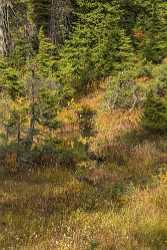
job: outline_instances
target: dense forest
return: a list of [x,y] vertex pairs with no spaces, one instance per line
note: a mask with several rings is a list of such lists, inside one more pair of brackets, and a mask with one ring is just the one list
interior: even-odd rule
[[167,146],[166,142],[167,136],[167,1],[161,0],[0,0],[0,249],[45,250],[161,250],[167,250]]

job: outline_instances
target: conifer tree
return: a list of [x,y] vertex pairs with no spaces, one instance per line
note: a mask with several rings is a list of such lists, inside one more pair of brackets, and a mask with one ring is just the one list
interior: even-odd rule
[[147,99],[145,103],[144,112],[142,120],[142,124],[145,129],[151,132],[166,133],[167,131],[167,69],[166,65],[162,65],[160,69],[158,77],[156,80],[154,88],[150,90]]
[[38,68],[38,70],[41,75],[41,76],[48,77],[50,73],[51,74],[53,73],[55,65],[56,65],[56,61],[58,54],[58,52],[56,46],[52,43],[50,39],[45,36],[43,28],[41,26],[38,37],[39,42],[39,46],[38,53],[35,60],[36,60],[36,64]]
[[85,83],[102,77],[111,74],[112,70],[121,65],[125,64],[132,54],[131,41],[126,35],[123,29],[119,26],[121,14],[116,0],[111,3],[91,0],[90,2],[77,1],[77,10],[76,19],[73,31],[69,39],[66,43],[61,55],[59,76],[62,77],[72,84],[75,88],[83,89],[86,87]]
[[164,2],[164,3],[160,0],[156,1],[154,0],[150,0],[150,4],[148,6],[149,16],[145,24],[144,39],[143,54],[146,59],[155,62],[160,62],[162,59],[167,53],[167,42],[166,44],[167,38],[167,23],[166,25],[167,19],[167,3]]

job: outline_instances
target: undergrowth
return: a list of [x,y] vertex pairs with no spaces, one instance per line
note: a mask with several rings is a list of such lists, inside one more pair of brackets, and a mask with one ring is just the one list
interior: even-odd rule
[[[141,123],[142,109],[136,108],[132,110],[106,110],[103,102],[104,90],[100,90],[83,98],[76,103],[71,103],[69,107],[63,110],[58,114],[58,118],[62,121],[64,130],[58,129],[51,138],[32,150],[30,157],[36,163],[32,166],[24,164],[21,168],[17,166],[17,152],[12,151],[12,147],[6,152],[6,147],[2,148],[0,158],[1,163],[0,170],[0,249],[37,250],[146,250],[166,250],[167,242],[167,221],[166,217],[167,211],[167,147],[165,135],[149,133],[142,128]],[[82,107],[88,107],[87,111],[96,112],[93,123],[88,124],[86,111],[81,117],[80,124],[77,118],[78,111],[83,111]],[[142,79],[140,71],[139,84],[152,84],[152,79]],[[90,137],[83,133],[85,127],[95,131]],[[150,77],[156,73],[156,68]]]

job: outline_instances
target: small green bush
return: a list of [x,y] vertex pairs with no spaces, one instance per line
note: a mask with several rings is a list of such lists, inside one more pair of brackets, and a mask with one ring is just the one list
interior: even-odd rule
[[152,78],[152,73],[153,67],[151,63],[150,64],[146,64],[142,66],[140,66],[137,73],[137,77],[145,77]]
[[151,132],[166,133],[167,131],[167,67],[163,66],[160,70],[159,75],[156,80],[154,86],[150,91],[147,97],[147,99],[144,106],[144,112],[142,120],[142,124],[145,129]]
[[145,104],[143,117],[142,120],[142,124],[145,129],[150,131],[153,132],[167,132],[167,100],[164,98],[159,97],[150,92],[150,93]]

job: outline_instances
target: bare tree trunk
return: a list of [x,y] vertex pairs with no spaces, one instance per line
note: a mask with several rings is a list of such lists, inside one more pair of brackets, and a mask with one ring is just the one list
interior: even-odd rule
[[20,147],[21,133],[21,125],[20,116],[18,117],[17,126],[17,152],[16,159],[17,165],[19,163],[20,157]]
[[11,7],[11,5],[9,1],[5,0],[0,0],[0,54],[3,56],[8,56],[9,52],[10,52],[11,42],[10,32],[9,21],[9,10]]
[[71,23],[71,19],[72,7],[71,0],[63,0],[65,1],[59,0],[51,0],[51,7],[50,24],[49,35],[51,39],[54,44],[61,44],[64,40],[65,38],[68,34],[70,29]]
[[35,77],[35,73],[33,69],[32,70],[31,90],[31,113],[30,122],[27,138],[28,145],[27,143],[27,149],[30,150],[33,144],[34,138],[35,125],[36,121],[36,116],[35,107],[36,103],[35,98],[35,85],[34,87],[35,82],[34,81]]

